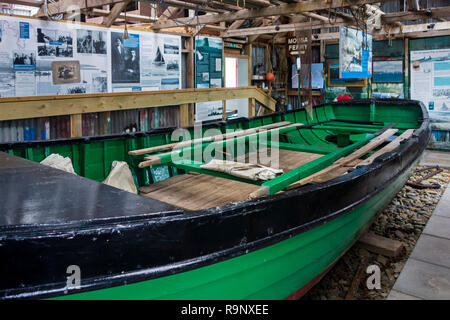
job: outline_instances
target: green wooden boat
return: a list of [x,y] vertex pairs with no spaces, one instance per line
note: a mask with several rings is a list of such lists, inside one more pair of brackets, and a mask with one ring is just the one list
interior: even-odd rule
[[[296,299],[305,294],[351,246],[404,184],[430,138],[429,120],[426,110],[420,102],[407,100],[352,100],[313,107],[313,118],[302,109],[255,118],[213,123],[202,127],[224,134],[227,129],[250,130],[247,135],[228,135],[226,140],[205,139],[195,144],[187,143],[176,152],[185,155],[214,146],[217,153],[230,154],[229,147],[238,143],[246,147],[231,151],[231,157],[250,155],[253,151],[250,142],[256,138],[261,149],[279,150],[280,166],[285,172],[270,180],[251,180],[201,168],[204,159],[176,161],[167,152],[173,128],[155,129],[150,132],[63,140],[5,144],[0,145],[0,185],[2,185],[0,219],[0,299],[37,298],[74,299]],[[102,184],[114,160],[127,161],[140,191],[137,195]],[[38,164],[52,152],[70,158],[78,176]],[[69,281],[73,264],[81,271],[79,285],[73,286]],[[185,131],[193,134],[194,127]],[[277,134],[280,140],[271,140]]]

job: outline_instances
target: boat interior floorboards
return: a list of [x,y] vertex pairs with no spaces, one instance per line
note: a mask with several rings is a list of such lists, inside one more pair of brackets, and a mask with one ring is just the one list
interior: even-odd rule
[[[179,175],[151,185],[140,188],[141,195],[147,197],[155,199],[188,210],[200,210],[224,205],[235,202],[240,202],[248,199],[249,194],[256,190],[261,186],[256,185],[203,174],[191,173]],[[317,154],[279,149],[279,166],[285,172],[305,164],[322,156],[321,154]],[[247,154],[245,159],[249,159],[249,154]]]

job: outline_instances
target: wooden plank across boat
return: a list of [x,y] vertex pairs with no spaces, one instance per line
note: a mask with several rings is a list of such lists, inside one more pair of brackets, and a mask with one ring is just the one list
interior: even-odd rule
[[[208,136],[186,140],[177,148],[170,138],[174,128],[157,129],[144,133],[5,144],[0,144],[0,202],[0,273],[0,298],[112,299],[270,299],[299,298],[318,281],[358,238],[362,232],[403,185],[430,139],[429,119],[423,103],[410,100],[351,100],[321,105],[313,109],[314,117],[310,118],[303,109],[248,119],[241,119],[204,125],[202,130],[215,129]],[[174,160],[174,155],[191,155],[213,149],[212,156],[246,162],[253,159],[264,165],[257,154],[273,155],[276,151],[283,174],[267,181],[250,179],[204,168],[205,158]],[[113,160],[127,161],[140,191],[139,196],[100,183],[108,174]],[[79,176],[37,164],[53,152],[72,159],[75,171]],[[68,266],[80,267],[81,281],[79,288],[68,285]],[[187,128],[186,132],[193,136],[195,128]],[[230,134],[229,129],[241,130]]]

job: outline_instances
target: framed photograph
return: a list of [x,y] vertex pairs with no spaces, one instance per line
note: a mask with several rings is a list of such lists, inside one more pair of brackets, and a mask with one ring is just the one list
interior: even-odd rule
[[365,87],[366,85],[366,80],[365,78],[355,79],[340,79],[339,64],[339,62],[329,62],[328,65],[328,86],[331,87]]
[[81,79],[80,78],[80,65],[79,61],[53,61],[52,66],[53,84],[57,85],[57,84],[80,83]]
[[379,60],[377,61],[373,61],[373,83],[403,83],[403,60]]

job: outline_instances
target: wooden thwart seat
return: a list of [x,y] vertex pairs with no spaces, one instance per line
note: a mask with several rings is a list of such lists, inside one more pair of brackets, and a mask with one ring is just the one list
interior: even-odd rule
[[[179,175],[149,186],[141,187],[140,190],[142,196],[148,197],[189,210],[197,210],[226,205],[227,203],[239,202],[247,200],[250,194],[259,188],[258,185],[202,174],[190,174]],[[279,149],[279,156],[280,161],[279,166],[286,172],[323,156],[322,154],[317,154]],[[246,159],[250,158],[250,155],[246,154]],[[271,148],[267,151],[271,152]]]
[[178,148],[191,146],[193,144],[201,142],[211,142],[244,136],[261,132],[275,128],[284,127],[291,124],[291,122],[287,121],[280,122],[271,124],[248,129],[244,130],[234,131],[234,132],[200,138],[198,139],[189,140],[162,145],[158,146],[135,150],[129,151],[128,154],[134,156],[154,153],[162,151],[171,150],[176,147]]
[[412,136],[414,129],[407,130],[401,135],[373,154],[365,160],[360,160],[360,158],[383,143],[397,131],[397,129],[389,129],[384,133],[372,140],[365,146],[357,150],[348,156],[340,159],[335,162],[330,166],[312,175],[290,185],[286,189],[292,189],[311,182],[324,182],[338,177],[344,174],[349,170],[359,165],[368,165],[372,163],[374,159],[385,153],[390,152],[399,146],[401,142]]

